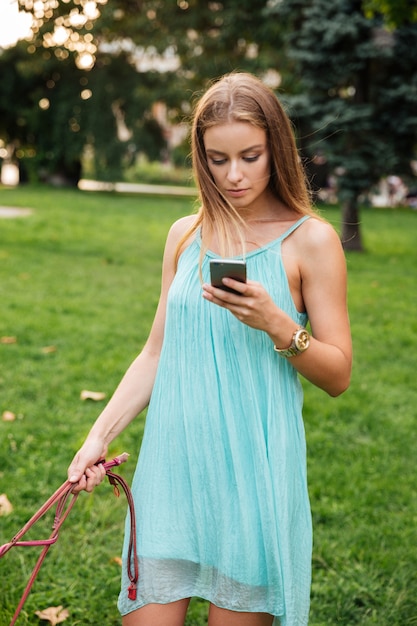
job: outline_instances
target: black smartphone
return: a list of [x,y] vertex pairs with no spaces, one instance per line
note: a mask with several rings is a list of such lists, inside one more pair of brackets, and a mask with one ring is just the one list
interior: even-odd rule
[[237,291],[225,286],[222,282],[222,279],[226,277],[231,278],[240,282],[246,282],[246,262],[242,260],[230,259],[210,259],[210,268],[211,284],[216,287],[235,294],[240,295]]

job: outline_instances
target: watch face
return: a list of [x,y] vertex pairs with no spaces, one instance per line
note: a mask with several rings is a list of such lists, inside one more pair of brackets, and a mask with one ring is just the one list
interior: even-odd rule
[[309,333],[305,330],[300,330],[297,334],[295,338],[295,343],[296,347],[299,351],[303,351],[306,350],[309,345],[310,339]]

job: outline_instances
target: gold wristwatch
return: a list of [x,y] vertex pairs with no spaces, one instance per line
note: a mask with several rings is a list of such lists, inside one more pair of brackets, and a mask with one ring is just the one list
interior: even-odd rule
[[294,332],[292,339],[291,345],[286,349],[280,349],[274,346],[274,350],[281,356],[286,357],[292,357],[300,354],[305,351],[309,347],[310,343],[310,336],[308,332],[305,328],[301,327]]

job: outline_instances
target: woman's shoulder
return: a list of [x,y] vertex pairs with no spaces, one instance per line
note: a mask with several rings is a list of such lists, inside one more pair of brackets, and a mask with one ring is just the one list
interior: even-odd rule
[[[174,222],[171,227],[168,236],[167,242],[174,246],[180,245],[181,251],[189,244],[193,236],[194,236],[197,225],[198,217],[196,214],[192,214],[183,217]],[[190,236],[186,236],[188,232]]]
[[286,253],[295,259],[298,259],[300,268],[303,268],[323,263],[327,263],[330,259],[336,259],[339,257],[344,256],[340,238],[332,224],[319,216],[312,215],[310,218],[302,222],[285,242]]
[[194,236],[197,224],[198,216],[196,214],[185,216],[175,221],[171,226],[167,237],[166,246],[166,253],[174,258],[178,258],[178,256],[189,244]]
[[303,222],[302,227],[297,229],[297,234],[300,241],[305,245],[313,247],[321,247],[324,245],[337,242],[340,243],[340,238],[332,224],[319,216],[312,215],[311,217]]
[[187,231],[191,229],[195,225],[198,216],[195,214],[191,214],[193,215],[188,215],[181,218],[175,221],[172,225],[170,229],[170,235],[179,239],[186,234]]
[[302,224],[295,232],[291,244],[294,246],[291,251],[299,260],[299,265],[302,276],[331,265],[338,268],[345,264],[345,257],[341,240],[338,233],[332,224],[319,216],[317,217],[313,216]]

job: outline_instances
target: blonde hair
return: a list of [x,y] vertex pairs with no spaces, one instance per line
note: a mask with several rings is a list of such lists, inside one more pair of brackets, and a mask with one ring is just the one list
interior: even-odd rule
[[207,129],[217,125],[232,122],[246,122],[265,131],[269,148],[271,173],[269,183],[270,190],[284,205],[298,215],[313,214],[307,182],[298,153],[291,123],[274,92],[260,80],[251,74],[234,72],[225,76],[213,83],[197,103],[194,112],[191,135],[192,162],[194,174],[199,193],[200,206],[195,223],[179,242],[177,256],[186,240],[201,227],[202,235],[202,257],[207,249],[210,236],[216,231],[222,256],[233,254],[232,241],[238,237],[244,250],[243,221],[239,214],[218,189],[210,172],[204,145],[204,136]]

